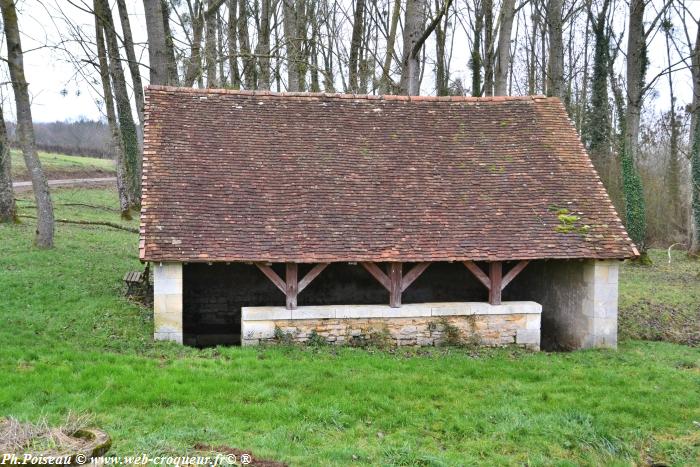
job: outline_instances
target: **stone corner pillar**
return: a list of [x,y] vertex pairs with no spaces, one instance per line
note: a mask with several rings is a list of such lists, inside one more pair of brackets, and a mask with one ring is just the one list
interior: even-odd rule
[[183,340],[183,282],[182,263],[168,262],[168,263],[154,263],[154,340],[160,340],[173,341],[182,344]]
[[582,304],[583,323],[586,327],[581,330],[581,348],[617,348],[618,289],[619,261],[615,260],[593,260],[585,262],[583,282],[585,289],[585,293]]

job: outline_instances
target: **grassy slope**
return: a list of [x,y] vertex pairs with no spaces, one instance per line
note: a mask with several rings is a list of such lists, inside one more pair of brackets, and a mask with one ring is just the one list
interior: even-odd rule
[[[437,349],[391,353],[350,349],[224,348],[201,351],[152,341],[149,313],[117,297],[123,272],[138,267],[136,236],[125,232],[63,225],[59,226],[56,249],[42,252],[31,247],[32,224],[0,227],[0,376],[0,413],[34,421],[43,416],[58,424],[70,411],[89,412],[114,438],[113,453],[185,453],[196,441],[252,449],[256,454],[301,465],[318,464],[347,465],[357,456],[356,464],[415,465],[522,464],[540,465],[563,464],[611,465],[647,462],[651,459],[681,465],[700,461],[700,429],[692,422],[700,420],[700,349],[665,343],[624,342],[618,351],[591,351],[562,354]],[[80,201],[117,207],[112,193],[106,190],[58,190],[54,197],[60,202]],[[116,220],[116,215],[100,211],[58,206],[60,217]],[[629,299],[629,270],[624,270],[622,302]]]
[[654,262],[653,268],[625,264],[623,268],[623,279],[620,286],[620,334],[624,338],[659,340],[696,345],[700,345],[700,265],[698,261],[689,260],[683,251],[672,252],[672,263],[668,263],[667,251],[655,250],[649,254]]
[[[44,171],[49,179],[56,178],[68,178],[74,176],[81,177],[87,175],[94,177],[104,177],[113,176],[116,171],[113,160],[88,157],[42,152],[40,150],[39,155]],[[28,179],[28,175],[21,151],[16,150],[12,150],[12,173],[13,177],[16,181]]]

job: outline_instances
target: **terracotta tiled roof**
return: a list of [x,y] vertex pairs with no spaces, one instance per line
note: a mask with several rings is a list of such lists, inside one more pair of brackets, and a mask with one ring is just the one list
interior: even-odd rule
[[143,173],[143,203],[140,250],[143,261],[259,261],[282,262],[492,260],[550,258],[625,258],[637,255],[559,99],[539,97],[498,97],[492,98],[372,96],[203,90],[151,86],[147,91]]

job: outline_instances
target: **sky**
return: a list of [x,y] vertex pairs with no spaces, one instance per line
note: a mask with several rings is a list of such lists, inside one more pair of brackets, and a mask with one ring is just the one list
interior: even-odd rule
[[[29,86],[34,121],[48,122],[84,118],[95,120],[101,118],[102,114],[96,102],[101,100],[101,94],[95,91],[95,85],[99,88],[99,84],[93,81],[96,75],[90,81],[76,71],[79,67],[69,59],[66,52],[51,46],[61,43],[61,36],[65,36],[71,31],[63,19],[62,12],[69,16],[71,22],[94,35],[94,25],[92,16],[72,6],[66,0],[20,0],[18,6],[19,24],[23,49],[25,53],[25,73]],[[147,51],[145,47],[146,37],[145,21],[142,0],[127,0],[133,36],[143,63],[148,63]],[[6,119],[14,119],[11,102],[12,94],[10,85],[4,85],[0,91],[8,109]],[[148,72],[146,68],[141,72],[146,85],[148,81]],[[73,44],[65,44],[73,52],[79,52],[78,48]],[[7,71],[4,66],[0,72],[6,79]],[[78,5],[86,0],[72,0]],[[3,36],[3,45],[2,54],[6,55]],[[92,65],[80,64],[87,69]]]
[[[98,103],[101,99],[96,75],[92,73],[87,76],[76,71],[80,68],[91,71],[91,65],[79,61],[74,64],[65,48],[80,60],[85,56],[75,43],[61,43],[62,38],[68,38],[76,30],[81,28],[92,37],[94,29],[93,19],[91,15],[70,4],[68,0],[18,0],[19,23],[25,56],[25,71],[29,85],[34,120],[43,122],[82,118],[99,119],[103,116]],[[137,45],[137,54],[143,62],[147,64],[146,31],[142,0],[127,0],[134,40]],[[454,77],[459,76],[468,83],[470,79],[467,64],[468,59],[466,38],[457,37],[453,61]],[[655,76],[666,63],[665,49],[662,34],[657,34],[650,47],[651,66],[647,77]],[[680,105],[687,103],[692,95],[692,81],[688,70],[674,74],[675,89]],[[0,96],[3,100],[7,119],[14,120],[11,88],[8,83],[7,70],[3,65],[0,69],[0,79],[4,84],[0,88]],[[667,79],[663,78],[656,87],[657,93],[647,98],[647,107],[668,108],[668,92]],[[145,85],[148,81],[148,72],[145,66],[141,73]],[[87,0],[72,0],[74,4],[93,3]],[[4,36],[0,52],[5,56]],[[692,2],[698,5],[696,14],[700,16],[700,2]]]

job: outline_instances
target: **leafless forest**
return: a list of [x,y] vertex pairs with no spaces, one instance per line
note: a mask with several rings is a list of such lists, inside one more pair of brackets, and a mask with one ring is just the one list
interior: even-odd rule
[[[700,2],[689,0],[338,0],[68,0],[55,2],[44,0],[43,7],[52,20],[46,26],[61,30],[61,40],[48,45],[73,64],[78,75],[102,97],[98,103],[110,128],[112,157],[117,160],[120,200],[125,217],[140,205],[140,126],[143,116],[143,85],[148,84],[301,92],[337,92],[362,94],[499,95],[544,94],[561,98],[634,241],[642,248],[679,244],[697,254],[700,219],[700,61]],[[11,50],[21,36],[13,34],[12,12],[21,16],[26,3],[5,0],[1,3],[11,72],[18,69]],[[31,154],[31,119],[22,114],[22,82],[13,76],[18,122],[18,144]],[[147,31],[147,43],[134,41],[136,6]],[[89,27],[73,18],[87,13],[93,20]],[[0,201],[3,183],[0,176]]]

